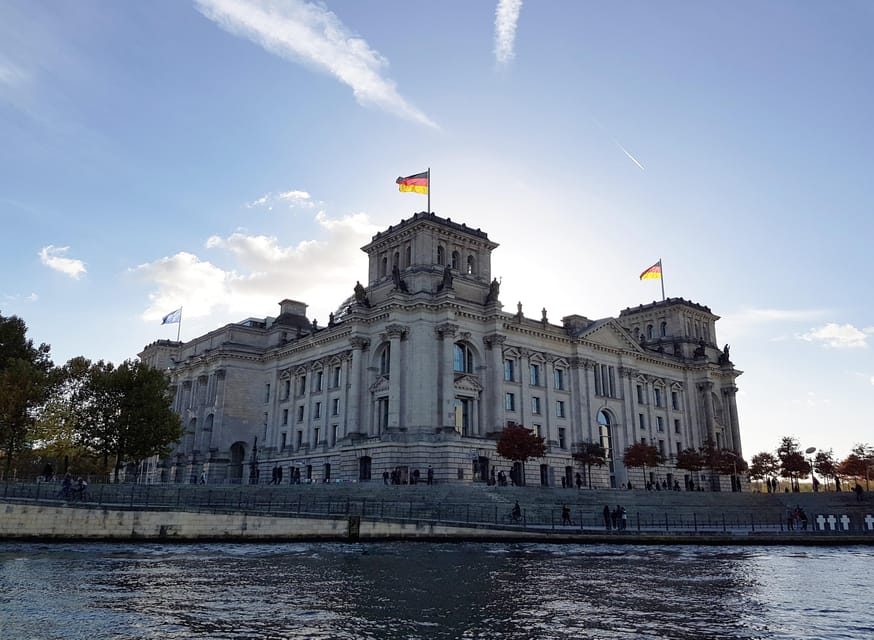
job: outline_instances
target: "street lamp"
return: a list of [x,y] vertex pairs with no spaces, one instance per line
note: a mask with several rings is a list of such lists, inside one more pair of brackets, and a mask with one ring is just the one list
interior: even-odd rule
[[[812,481],[812,487],[814,491],[818,491],[818,482],[815,477],[814,472],[814,459],[811,457],[809,460],[810,470]],[[806,448],[805,453],[811,456],[817,451],[816,447],[810,447]]]
[[737,454],[731,451],[725,451],[725,454],[731,457],[732,461],[733,472],[732,477],[732,492],[740,491],[740,481],[737,475],[737,468],[736,470],[737,462]]

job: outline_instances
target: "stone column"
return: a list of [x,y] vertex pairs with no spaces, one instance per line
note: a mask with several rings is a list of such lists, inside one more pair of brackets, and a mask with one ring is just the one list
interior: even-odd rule
[[350,338],[351,351],[349,355],[351,362],[348,371],[348,380],[345,386],[346,394],[346,418],[344,435],[363,433],[361,421],[362,412],[361,407],[361,397],[363,385],[362,376],[362,359],[371,342],[367,339],[360,337]]
[[545,359],[545,377],[544,381],[545,385],[545,394],[544,421],[545,439],[548,446],[558,447],[558,439],[555,425],[554,408],[554,395],[553,391],[554,383],[554,363],[556,359],[553,355],[547,355]]
[[736,399],[737,387],[733,385],[723,389],[724,403],[728,411],[731,437],[731,448],[735,450],[742,457],[740,433],[739,432],[739,424]]
[[399,429],[402,391],[401,358],[401,341],[408,329],[400,324],[391,324],[386,327],[386,335],[390,343],[389,402],[388,422],[386,426],[388,431],[395,431]]
[[520,349],[520,401],[519,412],[521,424],[532,430],[530,400],[531,396],[530,387],[531,383],[530,376],[530,364],[529,360],[530,352],[528,349]]
[[458,326],[451,323],[444,323],[435,328],[439,338],[443,341],[439,366],[440,377],[439,396],[440,416],[438,416],[438,426],[455,428],[455,407],[454,374],[454,338],[458,330]]
[[493,432],[500,432],[504,426],[502,385],[503,373],[503,345],[506,341],[506,337],[495,334],[483,338],[489,358],[488,378],[486,382],[482,396],[483,428],[484,432],[479,435],[486,435]]
[[706,434],[706,438],[712,442],[715,447],[716,443],[714,413],[714,408],[712,398],[712,393],[713,383],[710,381],[706,381],[698,385],[699,390],[703,395],[703,403],[705,415],[705,421],[704,430]]

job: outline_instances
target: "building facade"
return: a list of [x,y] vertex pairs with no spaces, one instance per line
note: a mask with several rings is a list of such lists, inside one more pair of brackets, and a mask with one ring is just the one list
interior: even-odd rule
[[[367,284],[359,284],[324,327],[307,318],[305,303],[283,299],[278,315],[231,324],[184,343],[162,340],[149,345],[139,355],[145,363],[167,370],[185,433],[172,455],[158,465],[158,481],[192,482],[204,475],[209,482],[267,482],[281,468],[283,481],[379,481],[387,470],[402,482],[431,468],[436,481],[486,481],[495,470],[509,471],[513,463],[496,456],[496,438],[508,423],[524,425],[544,437],[548,449],[542,459],[525,464],[526,483],[555,485],[574,479],[577,471],[571,454],[580,442],[598,442],[607,448],[609,464],[592,470],[592,485],[601,487],[653,481],[686,484],[690,474],[667,465],[646,471],[623,467],[624,449],[636,441],[654,445],[669,459],[681,450],[708,442],[741,453],[735,382],[740,373],[716,340],[716,317],[709,308],[678,297],[622,310],[618,317],[593,320],[574,314],[553,325],[543,309],[539,317],[526,317],[519,302],[514,313],[503,311],[499,283],[491,274],[491,252],[498,246],[482,231],[427,213],[419,213],[375,235],[363,249],[369,257]],[[734,486],[730,478],[707,477],[708,487],[716,490]]]

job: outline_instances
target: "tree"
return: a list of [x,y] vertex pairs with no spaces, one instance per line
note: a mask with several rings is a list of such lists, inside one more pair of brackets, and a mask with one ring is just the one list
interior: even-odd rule
[[838,473],[856,479],[857,483],[862,478],[866,478],[866,490],[869,490],[870,476],[872,470],[874,470],[874,449],[869,445],[860,443],[854,446],[851,452],[838,466]]
[[7,318],[0,315],[0,444],[6,459],[5,466],[7,475],[11,468],[13,456],[27,447],[30,440],[30,432],[40,407],[45,401],[51,389],[53,364],[50,359],[48,345],[34,346],[32,341],[26,338],[27,327],[23,320],[15,316]]
[[587,470],[588,486],[592,488],[591,471],[592,466],[596,466],[600,467],[606,464],[606,459],[607,453],[605,447],[599,443],[583,442],[577,446],[576,450],[572,453],[572,457]]
[[653,445],[648,445],[641,443],[635,443],[626,448],[623,458],[623,462],[627,468],[643,468],[644,482],[646,475],[646,466],[655,467],[664,463],[665,459],[659,450]]
[[769,452],[761,452],[753,456],[749,470],[749,475],[751,479],[760,481],[771,478],[779,472],[780,466],[780,461],[775,455]]
[[163,373],[137,361],[127,361],[118,367],[101,361],[89,366],[82,385],[75,394],[83,442],[103,459],[104,472],[109,472],[109,461],[113,461],[116,480],[124,462],[137,462],[154,455],[164,456],[169,453],[170,445],[179,440],[183,432],[179,417],[171,410],[167,379]]
[[810,472],[811,468],[800,449],[797,439],[791,436],[786,436],[781,439],[781,443],[777,450],[777,455],[781,464],[781,476],[785,478],[789,479],[794,491],[800,491],[799,479],[806,476]]
[[501,433],[496,444],[496,452],[504,458],[521,464],[522,471],[521,478],[516,479],[517,484],[524,484],[525,472],[525,462],[530,459],[542,457],[546,451],[544,439],[521,425],[508,425]]
[[837,461],[835,460],[833,450],[829,449],[828,451],[817,451],[814,461],[814,470],[828,480],[836,478],[838,472],[837,467]]

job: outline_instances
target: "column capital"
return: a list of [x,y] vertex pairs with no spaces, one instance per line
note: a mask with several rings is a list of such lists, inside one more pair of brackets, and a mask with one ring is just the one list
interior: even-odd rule
[[356,337],[349,338],[349,343],[353,350],[364,350],[368,349],[370,345],[370,341],[368,338],[360,337]]
[[386,326],[384,335],[391,339],[398,339],[403,338],[408,331],[406,326],[399,324],[395,323]]
[[631,378],[639,374],[639,370],[629,367],[619,367],[618,370],[620,377]]
[[435,331],[442,339],[453,338],[456,334],[459,328],[459,326],[455,324],[446,322],[436,326]]
[[483,342],[487,349],[492,349],[496,347],[501,349],[507,340],[506,336],[495,334],[491,335],[485,336],[482,338]]
[[220,380],[224,380],[226,375],[226,370],[224,369],[218,369],[214,372],[216,379]]

